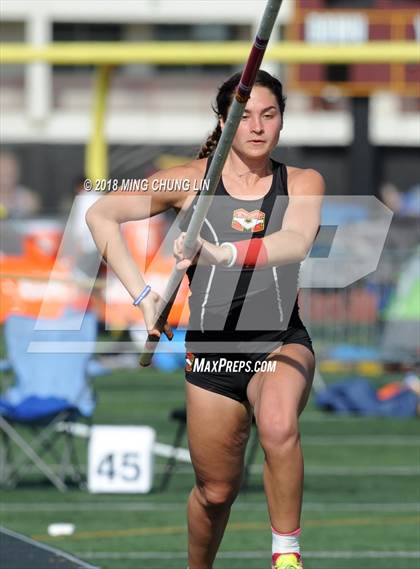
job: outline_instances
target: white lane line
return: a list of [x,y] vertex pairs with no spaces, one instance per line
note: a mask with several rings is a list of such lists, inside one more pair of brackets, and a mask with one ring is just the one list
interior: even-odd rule
[[[360,551],[329,551],[308,551],[304,552],[304,557],[308,558],[361,559],[374,558],[378,559],[395,558],[420,559],[420,551],[396,551],[390,550],[386,551],[382,550]],[[81,555],[88,559],[136,559],[140,560],[153,559],[165,560],[182,559],[186,559],[187,555],[183,552],[165,552],[149,551],[127,552],[88,552],[84,551],[75,555]],[[266,558],[271,554],[265,549],[264,551],[243,551],[221,552],[216,556],[220,559],[255,559]]]
[[[79,512],[90,511],[94,512],[111,511],[131,511],[135,512],[144,511],[178,511],[186,507],[186,501],[162,503],[156,502],[141,502],[137,503],[121,502],[90,502],[78,503],[56,502],[24,502],[0,503],[0,509],[3,513],[12,512]],[[360,511],[373,512],[379,511],[400,512],[420,512],[420,502],[406,503],[399,502],[379,503],[350,503],[306,502],[303,507],[304,511],[315,511],[332,512],[349,511],[356,512]],[[267,507],[264,499],[260,501],[243,501],[234,504],[233,509],[239,511],[266,511]]]
[[329,446],[333,445],[342,446],[411,446],[418,446],[420,449],[420,437],[414,435],[402,436],[373,435],[349,436],[338,435],[334,436],[308,436],[302,435],[302,441],[305,446]]
[[[306,466],[305,473],[309,476],[346,476],[350,477],[355,476],[392,476],[394,477],[405,476],[409,477],[420,476],[420,466],[407,465],[399,466],[356,466],[352,465],[332,466],[315,466]],[[183,462],[176,468],[176,476],[183,475],[193,477],[193,472],[192,465]],[[254,474],[261,474],[263,470],[263,464],[255,464],[250,467],[250,472]],[[165,469],[164,464],[156,466],[154,470],[156,475],[162,474]],[[32,469],[28,468],[28,472],[35,472],[35,467]]]
[[[381,467],[371,466],[364,466],[356,467],[352,466],[324,467],[310,466],[304,469],[307,476],[313,476],[420,476],[420,468],[417,466],[385,466]],[[251,466],[251,473],[262,473],[263,465],[255,465]]]
[[[307,466],[304,473],[309,476],[329,476],[333,477],[338,476],[350,477],[357,476],[387,476],[398,477],[403,476],[410,477],[416,477],[420,476],[420,466],[407,465],[399,466],[365,466],[344,465],[340,466]],[[180,464],[176,471],[176,475],[185,475],[192,476],[192,467]],[[255,464],[250,467],[251,474],[262,474],[263,470],[263,464]],[[155,467],[156,474],[160,474],[165,468]]]
[[305,554],[306,557],[313,558],[326,558],[345,559],[384,558],[412,558],[416,559],[420,558],[420,551],[394,551],[389,551],[310,551]]
[[[317,422],[329,423],[333,422],[348,423],[359,423],[357,424],[366,423],[370,423],[373,421],[377,421],[382,419],[374,416],[346,415],[341,415],[337,414],[316,412],[307,410],[309,411],[304,411],[300,419],[300,422]],[[397,418],[394,420],[399,421],[399,419]],[[415,417],[413,417],[413,421],[415,421]]]
[[[340,447],[347,446],[379,446],[418,447],[420,450],[420,437],[414,436],[391,436],[381,435],[359,436],[346,436],[339,435],[326,437],[318,436],[302,436],[303,447],[314,446],[325,446],[330,447],[335,445]],[[154,446],[154,453],[158,456],[165,457],[169,457],[175,454],[176,460],[187,463],[191,462],[189,450],[185,448],[175,448],[171,445],[156,442]]]
[[[303,505],[303,511],[350,511],[354,512],[363,511],[372,512],[379,511],[404,512],[408,511],[420,512],[420,503],[412,502],[414,503],[325,503],[309,502]],[[261,503],[265,510],[266,505]]]

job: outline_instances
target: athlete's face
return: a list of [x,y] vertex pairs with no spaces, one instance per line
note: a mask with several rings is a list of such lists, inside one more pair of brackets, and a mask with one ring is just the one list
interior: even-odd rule
[[260,86],[256,86],[251,90],[251,95],[246,105],[243,117],[240,123],[232,145],[233,150],[239,154],[251,158],[262,158],[267,155],[276,147],[282,125],[282,119],[276,97],[268,88]]

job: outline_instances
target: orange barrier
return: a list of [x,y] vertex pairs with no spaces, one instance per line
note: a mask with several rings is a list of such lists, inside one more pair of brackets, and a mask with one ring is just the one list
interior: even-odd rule
[[37,232],[27,235],[23,239],[23,253],[19,255],[7,255],[3,253],[0,257],[0,322],[4,321],[10,313],[32,316],[38,316],[48,287],[48,303],[45,303],[45,317],[58,318],[64,310],[75,298],[75,288],[69,279],[69,270],[64,266],[60,268],[56,267],[55,274],[59,280],[55,281],[48,286],[49,276],[56,261],[56,256],[61,239],[61,232],[54,230],[38,230]]
[[[38,317],[42,309],[42,318],[59,318],[67,308],[82,309],[88,308],[96,312],[99,319],[105,323],[107,328],[116,329],[124,329],[142,322],[142,314],[139,309],[132,306],[132,299],[114,274],[110,271],[105,279],[100,277],[95,286],[88,278],[86,283],[75,279],[73,274],[74,262],[71,258],[56,259],[62,237],[62,231],[38,228],[23,238],[23,250],[21,255],[9,255],[4,253],[0,254],[0,324],[12,313]],[[165,229],[165,223],[160,215],[145,221],[129,223],[123,226],[123,232],[129,249],[139,267],[143,268],[153,261],[153,272],[147,272],[147,280],[154,290],[163,292],[163,288],[171,273],[174,263],[173,256],[157,256]],[[184,281],[170,315],[170,323],[174,326],[186,326],[189,316],[186,300],[188,293],[188,284]]]

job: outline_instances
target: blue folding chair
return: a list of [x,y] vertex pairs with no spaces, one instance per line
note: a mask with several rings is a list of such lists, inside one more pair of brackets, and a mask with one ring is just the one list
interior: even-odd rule
[[[74,435],[70,425],[78,418],[90,419],[95,407],[95,395],[87,377],[88,364],[94,349],[97,333],[97,320],[93,313],[82,314],[73,311],[56,320],[39,320],[31,317],[12,315],[5,322],[4,330],[8,361],[14,373],[14,384],[0,397],[0,430],[2,437],[0,452],[0,484],[14,487],[32,463],[61,491],[66,490],[68,477],[74,483],[81,484],[82,476],[76,454]],[[58,472],[43,457],[49,453],[60,466]],[[35,435],[30,442],[21,434],[27,428]],[[12,456],[12,442],[21,449],[20,456]],[[64,443],[59,447],[60,439]]]

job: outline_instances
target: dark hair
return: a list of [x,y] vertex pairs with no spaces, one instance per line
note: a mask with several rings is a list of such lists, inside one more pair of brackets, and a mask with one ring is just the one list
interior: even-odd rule
[[[197,158],[205,158],[212,154],[216,147],[221,135],[222,130],[220,126],[219,119],[221,118],[226,121],[229,108],[232,102],[235,90],[241,78],[241,73],[235,73],[220,86],[216,99],[216,105],[212,108],[217,117],[217,125],[200,149]],[[263,70],[258,70],[254,85],[256,85],[268,88],[276,97],[280,112],[282,117],[285,109],[286,98],[283,94],[283,88],[281,82],[275,77]]]

